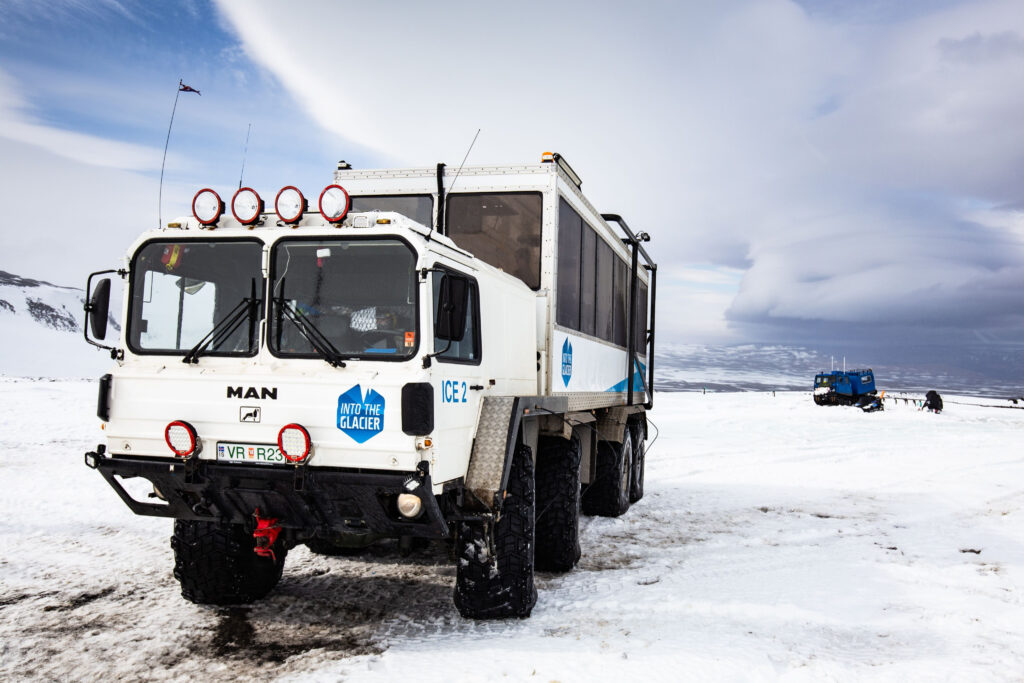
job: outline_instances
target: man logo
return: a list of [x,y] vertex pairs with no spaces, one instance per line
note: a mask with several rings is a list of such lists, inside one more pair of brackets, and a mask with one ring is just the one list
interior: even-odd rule
[[261,420],[261,410],[259,407],[249,406],[244,406],[240,408],[240,422],[259,423]]
[[227,386],[227,398],[277,400],[277,388],[260,387],[258,391],[256,387],[235,387]]

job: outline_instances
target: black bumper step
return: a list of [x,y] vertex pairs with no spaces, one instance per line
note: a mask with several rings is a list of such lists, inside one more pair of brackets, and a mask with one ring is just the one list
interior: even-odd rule
[[[313,534],[345,533],[444,538],[449,536],[448,525],[434,496],[426,462],[414,472],[353,471],[344,469],[297,466],[259,466],[180,458],[147,458],[109,455],[101,448],[85,454],[86,464],[99,472],[135,514],[250,525],[257,507],[262,518],[278,518],[282,528],[300,530]],[[150,481],[161,496],[160,502],[141,502],[133,498],[115,477],[127,478],[142,477]],[[395,501],[399,493],[414,493],[423,501],[423,511],[417,519],[409,520],[398,513]]]

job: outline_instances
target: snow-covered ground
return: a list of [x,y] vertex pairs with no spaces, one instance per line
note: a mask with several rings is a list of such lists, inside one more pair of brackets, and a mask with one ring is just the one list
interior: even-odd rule
[[659,394],[653,417],[661,432],[648,457],[647,496],[620,519],[585,518],[581,566],[567,575],[539,574],[540,599],[530,620],[476,623],[460,619],[450,602],[454,570],[440,544],[403,559],[388,546],[356,559],[319,557],[296,547],[278,589],[264,602],[241,608],[203,608],[181,600],[171,572],[170,521],[133,516],[97,474],[82,465],[82,453],[100,440],[93,382],[0,380],[0,678],[11,679],[238,679],[426,681],[548,680],[1019,680],[1024,670],[1024,411],[951,404],[938,416],[899,403],[880,413],[814,406],[808,393]]

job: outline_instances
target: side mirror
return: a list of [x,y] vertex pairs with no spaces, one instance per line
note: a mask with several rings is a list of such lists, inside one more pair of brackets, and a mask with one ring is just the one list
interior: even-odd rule
[[90,299],[87,310],[89,317],[90,328],[94,338],[101,340],[105,339],[108,322],[109,304],[111,283],[110,278],[103,278],[98,284]]
[[460,341],[464,338],[468,297],[469,281],[464,277],[447,273],[441,279],[439,295],[435,321],[435,337],[442,340],[455,341]]

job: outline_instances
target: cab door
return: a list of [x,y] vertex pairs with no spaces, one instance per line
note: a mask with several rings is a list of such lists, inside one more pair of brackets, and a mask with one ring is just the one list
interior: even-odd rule
[[[486,382],[480,323],[480,292],[476,279],[452,267],[438,264],[431,271],[433,339],[432,380],[435,394],[434,481],[444,481],[465,475],[478,414],[480,399]],[[458,320],[453,318],[454,313],[446,307],[458,310]]]

